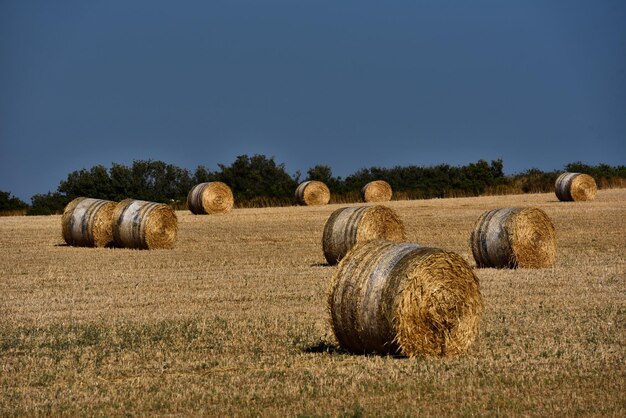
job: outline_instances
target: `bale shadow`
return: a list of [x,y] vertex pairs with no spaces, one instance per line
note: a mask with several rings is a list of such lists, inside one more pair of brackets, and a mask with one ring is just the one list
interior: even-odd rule
[[331,344],[325,341],[319,341],[312,345],[302,348],[302,352],[309,354],[313,354],[326,353],[331,354],[342,353],[346,353],[346,351],[337,346]]
[[[369,356],[384,357],[401,360],[403,359],[407,359],[408,357],[399,353],[387,353],[365,352],[352,352],[333,344],[331,344],[325,341],[319,341],[312,345],[302,348],[302,352],[308,354],[341,354],[359,356]],[[420,359],[420,356],[415,357]]]
[[[55,247],[67,247],[86,248],[99,248],[97,247],[96,247],[74,246],[66,243],[59,243],[52,245]],[[112,249],[119,248],[124,248],[120,246],[115,246],[115,244],[111,242],[107,244],[103,247],[99,247],[102,248]]]
[[309,266],[311,267],[331,267],[333,266],[328,263],[327,262],[325,263],[314,263]]

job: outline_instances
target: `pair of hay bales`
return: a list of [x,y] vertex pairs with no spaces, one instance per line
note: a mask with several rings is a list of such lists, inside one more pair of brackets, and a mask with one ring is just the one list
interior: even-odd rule
[[330,265],[341,260],[338,270],[333,277],[328,298],[328,303],[333,331],[340,345],[349,351],[362,353],[375,352],[407,355],[450,356],[464,352],[476,337],[483,308],[478,280],[469,264],[456,254],[415,244],[399,242],[406,240],[405,227],[393,209],[378,205],[341,208],[332,213],[325,225],[322,242],[325,256]]
[[[470,238],[472,252],[478,267],[543,268],[552,266],[556,259],[556,233],[553,223],[545,212],[537,208],[500,208],[484,212],[475,222]],[[396,212],[384,205],[340,208],[332,213],[326,222],[323,233],[322,244],[324,255],[328,263],[332,265],[340,261],[355,244],[377,239],[400,242],[406,239],[405,228]]]
[[595,180],[590,176],[586,174],[566,172],[560,175],[555,182],[555,194],[560,201],[589,201],[595,198],[597,191],[597,186]]
[[[470,239],[473,254],[478,267],[515,268],[543,268],[552,266],[556,259],[556,235],[554,225],[546,213],[537,208],[501,208],[484,212],[475,223]],[[594,199],[597,191],[595,180],[589,175],[578,173],[562,173],[555,182],[555,193],[560,201],[585,201]]]
[[[590,201],[595,198],[597,191],[597,185],[593,177],[586,174],[566,172],[560,175],[555,182],[555,193],[560,201]],[[392,194],[391,186],[386,182],[382,180],[377,180],[366,184],[361,190],[361,197],[364,202],[383,202],[391,200]]]
[[[555,228],[552,222],[545,212],[537,208],[501,208],[484,212],[475,223],[470,239],[473,254],[478,267],[515,268],[544,268],[552,266],[555,262],[557,249]],[[578,173],[562,173],[555,182],[555,193],[560,201],[579,201],[594,200],[597,190],[595,180],[589,175]]]
[[168,249],[174,247],[177,236],[177,218],[173,209],[164,204],[131,199],[126,199],[118,203],[105,200],[80,197],[71,201],[65,208],[62,217],[62,235],[67,245],[89,247],[103,247],[112,245],[119,247],[145,249]]
[[187,203],[188,208],[192,213],[197,215],[204,214],[220,214],[229,212],[234,207],[234,197],[231,189],[226,183],[216,181],[201,183],[193,187],[188,194]]
[[[295,199],[297,204],[301,205],[310,206],[325,205],[329,203],[331,195],[330,191],[326,185],[320,181],[312,180],[301,183],[297,188],[295,192]],[[382,180],[378,180],[367,183],[361,190],[361,197],[364,202],[371,203],[385,202],[391,200],[392,194],[391,186],[386,182]]]
[[[483,306],[478,280],[471,266],[457,254],[416,244],[396,242],[405,239],[404,227],[393,210],[380,206],[343,208],[332,213],[325,225],[322,244],[327,261],[332,264],[342,259],[332,281],[328,298],[332,329],[341,347],[353,352],[397,353],[409,356],[451,356],[465,352],[478,335]],[[478,267],[546,267],[553,264],[556,254],[554,226],[545,213],[537,208],[506,208],[487,211],[476,221],[470,240]]]
[[326,259],[330,265],[342,260],[332,280],[328,301],[333,331],[340,345],[351,352],[371,352],[400,354],[404,355],[449,356],[464,352],[476,337],[483,308],[478,280],[470,266],[459,255],[410,243],[401,243],[406,237],[404,225],[393,209],[382,206],[340,208],[331,214],[325,225],[322,243]]

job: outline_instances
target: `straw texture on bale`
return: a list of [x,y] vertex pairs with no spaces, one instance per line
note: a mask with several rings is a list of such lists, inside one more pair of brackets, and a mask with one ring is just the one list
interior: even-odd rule
[[595,180],[590,175],[579,173],[567,173],[567,172],[560,175],[555,182],[555,194],[560,201],[589,201],[595,198],[597,191],[597,186]]
[[201,183],[193,187],[190,191],[187,198],[187,205],[190,211],[194,214],[208,214],[225,213],[230,211],[234,204],[234,200],[232,192],[229,186],[222,182],[211,182]]
[[112,218],[116,203],[111,201],[82,197],[78,197],[70,202],[65,208],[62,217],[62,234],[63,238],[68,245],[88,247],[103,247],[111,243],[113,239],[112,226]]
[[556,258],[556,235],[554,225],[545,212],[537,208],[501,208],[484,212],[475,223],[470,239],[473,254],[478,267],[513,268],[541,268],[553,266]]
[[312,206],[329,204],[330,198],[330,192],[327,186],[322,182],[313,180],[311,181],[305,181],[298,186],[295,193],[296,202],[300,205]]
[[177,236],[177,218],[173,209],[165,204],[129,199],[118,202],[113,215],[113,236],[115,245],[120,247],[144,249],[169,249],[174,247]]
[[452,356],[465,352],[478,335],[483,306],[478,279],[469,264],[457,254],[414,244],[375,240],[355,246],[340,263],[331,285],[328,301],[333,331],[341,347],[355,353],[388,353],[409,356]]
[[346,207],[335,210],[330,216],[326,222],[323,233],[322,244],[324,255],[328,263],[332,265],[342,259],[355,244],[378,239],[400,242],[406,240],[404,224],[393,209],[380,205],[368,206]]
[[364,202],[373,202],[371,203],[391,201],[392,196],[392,188],[386,181],[382,180],[377,180],[367,183],[361,190],[361,197]]

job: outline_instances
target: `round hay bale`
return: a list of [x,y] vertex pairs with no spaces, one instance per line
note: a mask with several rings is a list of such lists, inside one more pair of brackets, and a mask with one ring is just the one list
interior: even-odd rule
[[393,192],[391,187],[386,181],[382,180],[378,180],[367,183],[361,190],[361,197],[364,202],[373,202],[371,203],[379,202],[383,202],[390,201],[392,197]]
[[589,201],[595,198],[597,191],[597,186],[595,180],[590,175],[579,173],[569,173],[567,172],[560,175],[555,182],[555,193],[560,201]]
[[301,205],[312,206],[329,204],[330,198],[330,192],[327,186],[322,182],[313,180],[311,181],[305,181],[298,186],[295,193],[296,202]]
[[168,249],[173,248],[177,237],[177,218],[173,209],[164,204],[131,199],[125,199],[116,205],[113,216],[113,236],[115,245],[121,247],[145,249]]
[[62,234],[63,238],[67,244],[72,246],[93,247],[103,247],[109,244],[113,241],[112,222],[111,222],[116,203],[111,201],[82,197],[78,197],[70,202],[65,208],[62,217]]
[[411,356],[452,356],[465,352],[478,335],[483,306],[478,279],[470,265],[457,254],[414,244],[376,240],[355,246],[340,263],[332,281],[328,302],[333,331],[341,347],[354,353],[387,353]]
[[475,223],[470,239],[473,254],[478,267],[515,268],[541,268],[553,266],[556,258],[556,237],[554,225],[545,212],[537,208],[501,208],[484,212]]
[[187,201],[188,209],[194,214],[211,214],[226,213],[230,211],[234,204],[234,198],[230,187],[224,183],[215,181],[217,182],[211,182],[201,183],[193,187],[188,194]]
[[406,240],[404,224],[393,209],[381,205],[371,206],[345,207],[335,210],[330,216],[326,222],[323,233],[322,243],[324,255],[329,264],[334,265],[345,256],[352,247],[358,243],[379,239],[398,242]]

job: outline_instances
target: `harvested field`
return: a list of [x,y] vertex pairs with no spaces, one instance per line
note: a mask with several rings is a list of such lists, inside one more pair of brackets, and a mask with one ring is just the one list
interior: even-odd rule
[[476,269],[485,306],[479,336],[466,354],[449,359],[413,358],[349,354],[339,349],[331,330],[326,302],[329,281],[337,268],[326,265],[320,241],[327,216],[342,205],[234,210],[227,217],[195,216],[187,211],[178,211],[178,239],[173,250],[142,250],[72,247],[65,245],[60,233],[61,217],[0,217],[0,415],[238,415],[439,416],[443,415],[626,416],[626,193],[626,189],[599,190],[595,201],[560,203],[553,193],[489,197],[388,202],[405,223],[408,240],[455,252],[474,265],[469,239],[475,220],[486,210],[501,207],[533,206],[544,210],[556,226],[557,260],[550,269]]

